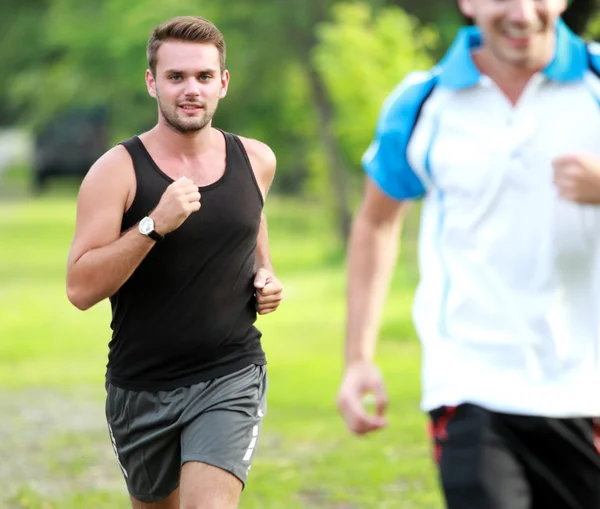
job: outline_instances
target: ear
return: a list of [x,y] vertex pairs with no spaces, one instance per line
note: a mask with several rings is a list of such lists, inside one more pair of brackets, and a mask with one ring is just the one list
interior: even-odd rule
[[150,69],[147,69],[145,75],[145,79],[148,92],[151,97],[156,98],[157,98],[156,90],[155,79]]
[[470,0],[458,0],[458,5],[461,12],[465,17],[470,18],[474,18],[475,12],[474,5],[473,7],[473,2]]
[[222,99],[226,96],[228,88],[229,81],[230,79],[230,75],[228,70],[224,70],[221,76],[221,90],[219,96],[220,99]]

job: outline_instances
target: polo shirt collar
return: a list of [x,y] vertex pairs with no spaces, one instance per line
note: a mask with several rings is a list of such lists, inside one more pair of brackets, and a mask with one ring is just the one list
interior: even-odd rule
[[[480,82],[481,74],[472,59],[472,51],[482,45],[482,35],[478,27],[464,27],[459,30],[458,35],[450,48],[438,65],[440,85],[452,89],[462,89],[474,86]],[[586,71],[589,67],[588,55],[585,42],[571,31],[561,19],[556,25],[556,44],[555,53],[551,62],[542,73],[550,80],[566,83],[582,80]]]

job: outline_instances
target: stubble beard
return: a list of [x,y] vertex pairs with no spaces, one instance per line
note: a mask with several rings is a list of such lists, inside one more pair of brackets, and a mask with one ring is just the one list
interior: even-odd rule
[[159,96],[157,98],[159,109],[163,118],[164,118],[168,125],[181,134],[188,134],[198,132],[205,128],[213,118],[216,108],[212,110],[207,109],[205,103],[201,116],[196,118],[182,119],[178,115],[178,111],[179,107],[176,104],[171,112],[163,104]]

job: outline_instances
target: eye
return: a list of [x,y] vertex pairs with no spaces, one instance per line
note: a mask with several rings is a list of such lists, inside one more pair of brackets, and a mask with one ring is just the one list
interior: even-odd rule
[[200,81],[209,81],[212,77],[212,76],[208,74],[204,74],[200,76]]
[[178,82],[181,81],[182,78],[181,75],[171,75],[170,77],[169,75],[169,80],[174,82]]

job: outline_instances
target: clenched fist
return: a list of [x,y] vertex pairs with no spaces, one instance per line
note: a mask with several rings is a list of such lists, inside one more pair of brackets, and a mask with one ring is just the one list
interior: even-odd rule
[[186,177],[181,177],[167,187],[160,200],[156,208],[151,212],[150,217],[154,220],[155,230],[160,234],[164,235],[176,229],[194,212],[199,210],[201,206],[200,200],[201,196],[197,187],[192,180]]
[[272,273],[262,267],[255,275],[254,282],[256,301],[256,307],[258,314],[262,315],[270,313],[276,310],[280,304],[283,298],[283,285]]
[[557,187],[561,198],[583,204],[591,204],[600,205],[600,158],[592,155],[576,154],[559,157],[553,160],[552,164],[554,169],[554,183]]

